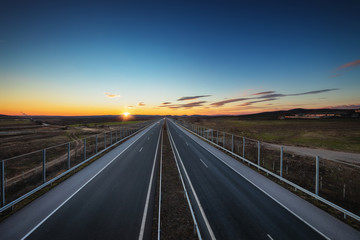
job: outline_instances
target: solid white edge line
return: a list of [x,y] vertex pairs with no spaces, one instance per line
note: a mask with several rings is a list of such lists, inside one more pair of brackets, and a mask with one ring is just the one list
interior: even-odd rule
[[163,138],[164,132],[162,131],[161,141],[160,156],[160,171],[159,187],[159,191],[158,208],[158,238],[156,239],[160,240],[161,228],[161,209],[162,191],[162,164],[163,146]]
[[48,215],[39,223],[34,227],[23,237],[20,239],[23,240],[25,239],[30,235],[39,227],[49,218],[59,209],[65,204],[75,195],[82,189],[92,180],[99,174],[107,167],[124,152],[131,146],[136,142],[147,132],[154,126],[150,126],[152,127],[150,128],[145,132],[137,139],[128,146],[120,153],[115,157],[101,169],[92,177],[86,182],[76,191]]
[[271,240],[274,240],[269,233],[268,235],[267,233],[267,237]]
[[208,168],[208,167],[202,159],[200,157],[200,161]]
[[179,153],[174,141],[170,132],[171,139],[172,139],[175,150],[176,151],[179,158],[179,160],[182,166],[186,177],[189,183],[191,189],[194,195],[194,197],[199,207],[199,209],[206,225],[208,229],[208,231],[210,235],[211,239],[216,239],[214,234],[210,225],[203,209],[201,205],[197,195],[194,189],[190,179],[188,175],[186,170]]
[[171,142],[169,128],[167,128],[168,136],[171,148],[172,153],[173,151],[174,161],[175,161],[178,172],[186,197],[191,214],[191,215],[193,219],[197,234],[198,234],[198,239],[201,240],[202,240],[201,234],[199,228],[196,218],[194,214],[193,208],[190,201],[189,197],[188,192],[185,185],[177,159],[176,154],[174,150],[172,140]]
[[145,206],[143,216],[140,230],[139,237],[138,239],[141,240],[144,238],[145,224],[148,210],[150,198],[151,188],[152,181],[154,173],[155,165],[156,165],[156,161],[160,139],[161,131],[162,133],[162,128],[161,128],[159,133],[156,150],[155,153],[154,160],[153,164],[152,171],[149,183]]
[[140,147],[142,148],[138,151],[141,152],[143,148],[144,147]]
[[[330,240],[330,238],[328,237],[323,233],[317,229],[305,220],[291,210],[279,201],[276,199],[259,187],[249,179],[229,165],[211,151],[200,144],[198,143],[193,139],[193,141],[202,147],[218,159],[235,172],[261,191],[262,192],[273,200],[288,211],[303,222],[319,234],[325,238]],[[178,124],[174,124],[180,129],[182,129],[176,125]]]

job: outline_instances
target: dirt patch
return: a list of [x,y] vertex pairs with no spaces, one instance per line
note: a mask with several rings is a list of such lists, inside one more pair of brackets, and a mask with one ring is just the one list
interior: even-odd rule
[[[168,137],[165,124],[164,128],[163,153],[162,189],[161,222],[161,239],[198,239],[194,231],[194,224],[184,192],[175,161]],[[157,224],[156,226],[156,232],[153,231],[153,239],[157,239]],[[156,216],[157,218],[157,211]]]

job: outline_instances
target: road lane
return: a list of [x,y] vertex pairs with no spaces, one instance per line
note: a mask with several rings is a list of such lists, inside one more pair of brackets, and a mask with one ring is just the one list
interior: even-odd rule
[[206,216],[217,239],[269,239],[269,236],[275,239],[323,239],[323,237],[299,219],[289,212],[247,181],[218,160],[216,157],[203,148],[185,134],[170,121],[166,121],[169,123],[169,129],[179,153],[203,208]]
[[[54,213],[32,232],[28,235],[26,239],[118,239],[136,239],[139,237],[149,186],[154,184],[149,184],[154,168],[155,156],[157,153],[162,122],[155,125],[112,162]],[[150,238],[149,227],[144,228],[144,239]],[[148,210],[151,214],[153,209],[149,206]],[[142,148],[141,152],[138,151]]]

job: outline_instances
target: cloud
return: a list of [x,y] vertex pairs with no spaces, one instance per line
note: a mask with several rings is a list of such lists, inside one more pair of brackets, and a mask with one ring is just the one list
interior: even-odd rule
[[197,101],[199,102],[194,102],[183,104],[170,104],[157,106],[160,107],[164,107],[172,109],[186,108],[190,108],[203,106],[207,101]]
[[265,91],[263,92],[259,92],[251,95],[259,95],[272,94],[276,92],[274,91]]
[[105,95],[109,98],[117,98],[121,96],[118,94],[114,94],[105,92]]
[[338,70],[336,71],[351,67],[355,67],[360,65],[360,59],[350,62],[347,63],[340,66],[335,69],[336,70]]
[[312,91],[301,93],[293,94],[289,94],[285,96],[298,96],[302,95],[317,94],[327,92],[339,90],[338,88],[335,88],[331,89],[325,89]]
[[200,98],[212,96],[210,95],[201,95],[197,96],[192,96],[182,97],[176,100],[179,101],[192,100]]
[[224,104],[235,102],[248,100],[253,98],[233,98],[235,99],[230,99],[222,101],[211,103],[210,105],[218,107],[221,106],[226,105]]
[[171,104],[171,102],[163,102],[162,105],[167,105]]
[[208,101],[197,101],[199,102],[195,102],[184,104],[179,105],[183,108],[189,108],[203,106],[203,104],[207,102]]
[[[340,89],[334,88],[332,89],[324,89],[306,92],[290,94],[287,94],[275,93],[275,91],[271,91],[263,92],[260,94],[252,94],[255,95],[259,95],[261,96],[246,98],[235,98],[221,101],[212,103],[210,105],[217,107],[223,106],[224,105],[230,103],[242,101],[247,101],[255,99],[274,99],[291,96],[298,96],[316,94],[339,90]],[[251,101],[240,106],[252,105],[250,104],[258,102],[260,101]],[[269,92],[272,94],[265,94]],[[264,94],[266,95],[261,95]]]
[[275,98],[269,98],[271,99],[266,99],[254,101],[246,102],[242,104],[238,105],[239,106],[247,106],[251,105],[255,103],[264,102],[278,100]]
[[338,77],[344,75],[342,74],[333,74],[335,75],[331,75],[330,78],[333,78]]
[[147,105],[143,102],[140,102],[139,101],[138,106],[144,106]]
[[326,108],[337,109],[360,109],[360,104],[348,104],[350,105],[346,105],[330,106]]
[[134,108],[134,106],[130,105],[132,106],[128,106],[128,108]]

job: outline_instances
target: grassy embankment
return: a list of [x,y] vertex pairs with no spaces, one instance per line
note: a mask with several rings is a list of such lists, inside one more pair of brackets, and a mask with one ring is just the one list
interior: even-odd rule
[[360,153],[360,121],[356,119],[325,119],[303,120],[287,119],[289,120],[240,120],[235,117],[225,117],[223,118],[207,118],[189,119],[188,121],[196,124],[250,138],[266,142],[288,145],[327,149],[331,150],[349,152],[355,152]]

